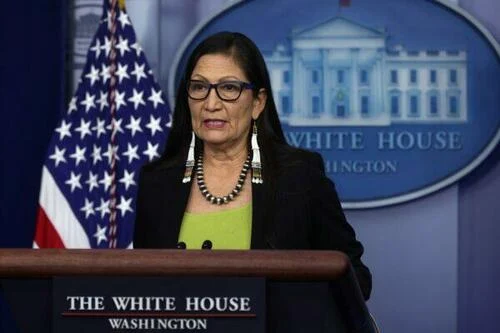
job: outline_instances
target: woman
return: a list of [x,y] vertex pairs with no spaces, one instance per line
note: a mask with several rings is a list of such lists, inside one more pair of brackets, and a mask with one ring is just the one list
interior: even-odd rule
[[286,143],[279,121],[264,60],[260,52],[252,41],[240,33],[222,32],[209,37],[196,47],[189,59],[177,95],[172,129],[162,159],[144,167],[140,175],[134,242],[134,248],[154,248],[273,249],[327,249],[344,251],[350,258],[365,299],[369,297],[371,289],[371,274],[360,258],[364,249],[356,239],[352,227],[346,222],[333,183],[325,176],[322,158],[317,154],[291,147]]

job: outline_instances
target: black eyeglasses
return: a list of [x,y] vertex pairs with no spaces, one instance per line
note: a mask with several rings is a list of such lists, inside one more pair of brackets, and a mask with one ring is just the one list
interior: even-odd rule
[[246,82],[238,81],[226,81],[213,84],[204,81],[198,80],[189,80],[187,84],[187,91],[190,98],[196,100],[202,100],[207,98],[212,88],[214,88],[219,98],[224,101],[234,101],[238,99],[242,93],[243,89],[252,89],[255,87],[251,84]]

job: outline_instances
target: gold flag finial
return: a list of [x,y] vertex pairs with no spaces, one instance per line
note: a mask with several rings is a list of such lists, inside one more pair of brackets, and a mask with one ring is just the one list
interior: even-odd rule
[[123,0],[118,0],[118,2],[120,10],[125,10],[126,5],[125,2],[127,1]]

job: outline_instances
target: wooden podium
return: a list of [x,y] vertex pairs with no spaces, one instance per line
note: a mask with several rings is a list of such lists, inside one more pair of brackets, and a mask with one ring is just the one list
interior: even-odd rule
[[[312,318],[317,318],[322,312],[335,311],[336,320],[341,319],[342,325],[333,324],[336,330],[371,333],[375,331],[348,258],[344,253],[333,251],[307,251],[255,250],[250,251],[172,250],[118,250],[0,249],[0,275],[3,291],[12,305],[12,310],[22,332],[49,332],[51,327],[46,316],[51,307],[51,279],[59,276],[80,278],[91,277],[176,277],[229,277],[236,279],[247,277],[261,277],[266,279],[266,289],[267,333],[303,331],[298,325]],[[306,327],[331,327],[321,321]],[[315,292],[326,300],[315,304]],[[327,305],[328,300],[334,300],[335,305]],[[26,323],[23,318],[29,318],[30,323]]]

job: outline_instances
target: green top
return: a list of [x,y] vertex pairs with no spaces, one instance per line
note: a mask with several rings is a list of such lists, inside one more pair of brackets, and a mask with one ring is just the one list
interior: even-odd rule
[[202,245],[205,240],[210,240],[212,243],[212,249],[250,249],[251,241],[252,217],[252,205],[250,203],[244,206],[217,212],[201,213],[191,213],[185,212],[180,231],[178,241],[186,243],[186,249],[201,249]]

